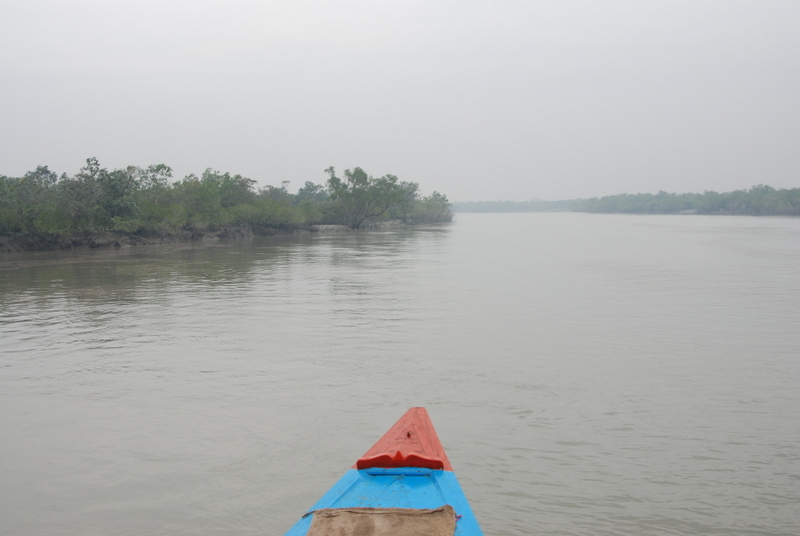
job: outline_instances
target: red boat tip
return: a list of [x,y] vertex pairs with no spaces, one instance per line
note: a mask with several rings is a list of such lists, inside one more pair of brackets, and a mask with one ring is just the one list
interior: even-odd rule
[[376,467],[380,468],[417,467],[441,470],[452,471],[452,468],[425,408],[421,407],[413,407],[406,412],[352,467],[359,470]]

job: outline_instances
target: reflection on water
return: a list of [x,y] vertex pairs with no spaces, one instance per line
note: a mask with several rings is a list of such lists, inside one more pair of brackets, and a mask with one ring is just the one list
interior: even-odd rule
[[0,267],[0,534],[282,534],[408,406],[426,404],[486,534],[797,534],[800,528],[798,393],[800,342],[800,220],[769,218],[648,217],[565,214],[462,215],[450,226],[302,237],[274,237],[203,246],[184,245],[2,256]]

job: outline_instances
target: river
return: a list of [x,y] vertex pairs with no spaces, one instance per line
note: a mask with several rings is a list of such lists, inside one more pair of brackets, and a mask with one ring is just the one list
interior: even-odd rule
[[487,535],[798,535],[800,522],[800,219],[736,217],[555,214],[459,214],[452,224],[367,232],[250,239],[215,245],[177,245],[0,255],[0,535],[282,535],[409,406],[426,406],[477,518]]

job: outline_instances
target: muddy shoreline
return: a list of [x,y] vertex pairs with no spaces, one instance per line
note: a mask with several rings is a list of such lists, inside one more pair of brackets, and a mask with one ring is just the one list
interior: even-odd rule
[[[82,235],[55,235],[49,234],[27,235],[0,235],[0,254],[7,253],[80,249],[113,248],[193,242],[211,242],[256,236],[264,236],[304,234],[321,231],[314,227],[308,227],[289,230],[269,227],[229,227],[216,230],[199,232],[183,231],[169,235],[144,235],[120,233],[101,233]],[[336,232],[347,232],[343,229],[337,229]],[[334,232],[329,229],[323,232]]]
[[[148,235],[106,232],[82,235],[61,235],[49,234],[25,235],[21,234],[7,235],[0,235],[0,254],[9,253],[82,249],[112,248],[181,243],[204,242],[210,243],[227,240],[257,236],[298,235],[317,233],[336,233],[359,232],[351,228],[343,225],[315,225],[288,229],[260,226],[237,226],[205,231],[183,231],[168,235]],[[373,230],[410,225],[399,221],[386,221],[366,226],[360,230]]]

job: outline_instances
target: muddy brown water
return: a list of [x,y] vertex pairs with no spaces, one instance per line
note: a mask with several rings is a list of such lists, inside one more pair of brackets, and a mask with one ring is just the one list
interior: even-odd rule
[[409,406],[426,405],[480,523],[487,534],[797,535],[800,528],[800,220],[775,218],[556,214],[460,214],[452,225],[304,237],[255,238],[210,246],[175,245],[0,256],[0,535],[120,534],[282,534]]

